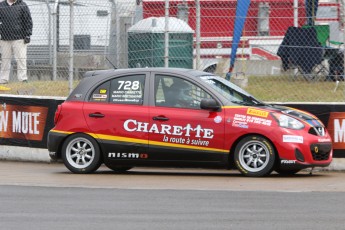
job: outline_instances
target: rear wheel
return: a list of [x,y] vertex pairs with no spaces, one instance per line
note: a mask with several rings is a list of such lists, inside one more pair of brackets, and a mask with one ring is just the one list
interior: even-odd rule
[[246,176],[257,177],[269,175],[272,171],[274,167],[275,159],[275,151],[271,143],[265,138],[261,136],[256,135],[252,135],[244,138],[238,143],[235,149],[235,153],[234,157],[236,166],[241,173]]
[[91,137],[85,134],[76,134],[67,138],[62,147],[62,158],[65,165],[71,172],[78,173],[84,173],[82,174],[90,173],[96,171],[100,167],[101,163],[101,156],[100,149],[97,142]]

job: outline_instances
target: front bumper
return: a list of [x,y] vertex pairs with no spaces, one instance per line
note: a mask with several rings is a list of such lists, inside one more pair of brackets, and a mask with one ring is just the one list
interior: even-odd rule
[[301,169],[311,167],[327,167],[332,161],[333,156],[332,141],[328,133],[325,133],[324,136],[315,135],[310,133],[306,134],[303,130],[294,132],[293,133],[290,129],[288,134],[283,133],[281,137],[284,141],[284,135],[290,137],[290,139],[285,139],[285,142],[277,142],[276,146],[279,156],[280,164],[280,168],[287,169]]
[[289,151],[294,153],[292,154],[284,154],[284,156],[280,158],[280,169],[302,169],[312,167],[325,167],[329,166],[332,161],[333,152],[332,147],[332,143],[314,143],[307,145],[296,145],[293,150]]

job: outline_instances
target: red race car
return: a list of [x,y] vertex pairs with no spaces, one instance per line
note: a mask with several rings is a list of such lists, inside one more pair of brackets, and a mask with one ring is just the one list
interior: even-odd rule
[[331,138],[321,121],[312,114],[291,108],[263,103],[242,89],[222,78],[213,74],[196,70],[172,68],[139,68],[96,71],[86,73],[84,78],[64,102],[58,106],[55,116],[55,127],[48,133],[48,149],[52,158],[61,159],[69,170],[75,173],[91,173],[98,169],[102,163],[111,169],[117,171],[125,171],[137,166],[170,167],[237,168],[243,175],[256,177],[268,175],[274,170],[281,174],[293,174],[305,168],[318,166],[325,167],[331,163],[333,151]]

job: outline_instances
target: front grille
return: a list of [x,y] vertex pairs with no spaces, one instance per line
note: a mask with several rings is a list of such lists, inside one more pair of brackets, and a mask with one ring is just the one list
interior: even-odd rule
[[325,128],[320,126],[318,127],[311,127],[308,132],[310,134],[318,136],[325,136]]
[[328,160],[329,158],[332,147],[332,145],[328,143],[323,143],[325,144],[312,144],[310,147],[311,152],[312,154],[313,160],[317,161],[321,161]]

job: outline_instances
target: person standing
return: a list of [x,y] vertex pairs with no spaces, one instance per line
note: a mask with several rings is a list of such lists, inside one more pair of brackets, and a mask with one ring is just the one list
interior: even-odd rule
[[17,77],[20,82],[27,82],[28,78],[27,77],[27,45],[30,41],[30,36],[32,35],[32,31],[33,25],[31,15],[29,8],[26,3],[21,0],[5,0],[0,3],[0,45],[2,61],[1,65],[0,80],[0,84],[7,84],[9,80],[9,77],[11,65],[12,53],[17,63]]

